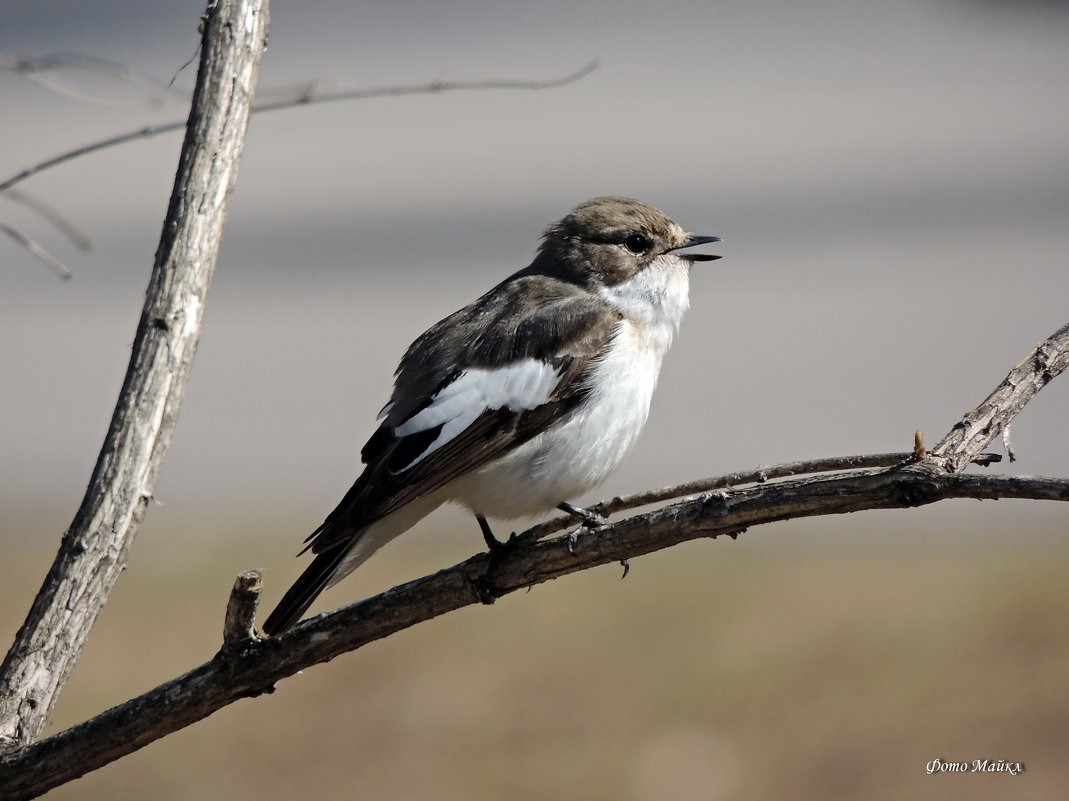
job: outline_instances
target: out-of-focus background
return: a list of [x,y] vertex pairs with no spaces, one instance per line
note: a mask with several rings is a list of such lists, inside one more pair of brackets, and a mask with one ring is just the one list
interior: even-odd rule
[[[1069,295],[1069,3],[948,0],[698,3],[312,2],[274,6],[261,97],[428,81],[557,77],[597,58],[602,67],[577,84],[553,91],[457,93],[312,106],[254,117],[190,390],[158,490],[128,566],[55,713],[54,729],[74,723],[211,657],[233,575],[249,566],[266,569],[265,605],[275,602],[298,571],[297,545],[347,488],[400,354],[417,333],[529,261],[542,227],[585,198],[610,192],[643,198],[696,232],[723,235],[722,260],[694,272],[691,313],[665,366],[646,435],[601,497],[784,460],[910,448],[915,428],[934,442],[1039,340],[1066,321]],[[999,501],[797,522],[636,559],[625,582],[614,568],[593,571],[418,627],[282,683],[274,695],[240,704],[52,794],[55,799],[517,798],[660,799],[1054,797],[1069,784],[1069,658],[1068,511],[1059,505]],[[12,243],[0,240],[0,639],[9,643],[81,498],[123,374],[174,172],[179,133],[81,158],[22,184],[91,234],[94,250],[78,253],[37,216],[0,197],[0,218],[54,250],[76,274],[63,284]],[[1,70],[0,177],[90,140],[185,116],[201,3],[110,0],[81,5],[41,0],[5,4],[0,54],[8,58],[72,52],[114,60],[179,92],[63,69],[64,96]],[[481,546],[471,519],[444,509],[325,596],[316,610],[339,605],[463,559]],[[1066,476],[1068,384],[1058,380],[1031,404],[1013,427],[1019,462],[996,469]],[[933,759],[1024,761],[1024,775],[925,775],[925,765]]]

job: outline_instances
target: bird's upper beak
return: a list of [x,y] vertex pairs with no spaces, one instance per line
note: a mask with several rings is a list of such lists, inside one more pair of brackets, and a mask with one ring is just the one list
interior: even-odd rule
[[[674,251],[699,245],[722,241],[721,237],[689,234],[684,243],[672,249]],[[678,256],[682,259],[693,262],[704,261],[710,261],[722,258],[718,255],[706,254],[679,253]]]

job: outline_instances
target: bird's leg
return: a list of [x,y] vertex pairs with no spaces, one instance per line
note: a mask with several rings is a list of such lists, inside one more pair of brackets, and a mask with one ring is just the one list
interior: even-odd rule
[[503,545],[494,535],[485,517],[480,514],[476,514],[475,516],[485,542],[489,551],[493,552],[497,548]]
[[486,572],[475,579],[474,584],[480,601],[485,604],[492,604],[501,593],[495,588],[489,578],[494,571],[499,560],[511,549],[516,546],[519,539],[514,531],[505,542],[496,539],[486,518],[481,514],[476,513],[475,516],[488,549],[489,559]]
[[507,540],[503,542],[495,537],[486,518],[481,514],[476,513],[475,516],[488,549],[492,556],[500,553],[506,548],[514,544],[518,538],[514,531]]
[[587,509],[575,506],[567,502],[561,502],[557,508],[582,520],[584,526],[591,528],[595,528],[608,525],[608,520],[602,515]]

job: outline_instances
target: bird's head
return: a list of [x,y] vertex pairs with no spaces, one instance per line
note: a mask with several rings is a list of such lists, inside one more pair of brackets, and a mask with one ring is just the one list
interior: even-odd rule
[[718,259],[717,255],[678,252],[693,246],[721,241],[719,237],[691,234],[656,208],[632,198],[608,196],[591,199],[579,205],[563,218],[546,229],[539,253],[543,268],[577,284],[611,287],[628,281],[655,263],[687,269],[696,262]]

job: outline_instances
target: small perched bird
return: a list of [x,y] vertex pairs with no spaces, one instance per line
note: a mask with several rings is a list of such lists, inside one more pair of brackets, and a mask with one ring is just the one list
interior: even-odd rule
[[688,306],[689,272],[694,262],[714,260],[720,256],[678,252],[692,246],[721,241],[718,237],[692,235],[658,210],[637,200],[602,196],[583,203],[547,229],[534,261],[470,304],[431,327],[408,348],[397,370],[392,396],[379,415],[380,425],[360,452],[365,469],[335,509],[307,539],[315,557],[262,626],[265,634],[278,635],[297,622],[315,598],[445,501],[456,501],[472,509],[489,547],[497,546],[485,517],[512,519],[559,508],[592,523],[599,517],[567,502],[601,483],[618,465],[643,428],[663,357]]

